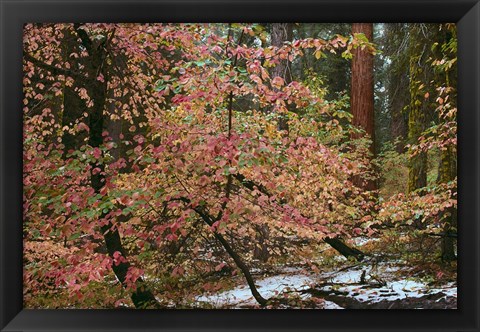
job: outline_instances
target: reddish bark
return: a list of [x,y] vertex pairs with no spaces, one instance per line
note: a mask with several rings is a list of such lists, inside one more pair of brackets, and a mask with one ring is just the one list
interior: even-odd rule
[[[359,47],[353,51],[352,67],[351,90],[351,111],[353,115],[353,125],[364,130],[372,141],[370,148],[372,156],[376,155],[374,143],[375,137],[374,114],[373,66],[373,54],[366,49],[362,49]],[[352,34],[359,33],[363,33],[370,42],[373,38],[373,23],[352,23]],[[376,190],[376,185],[375,181],[363,181],[363,179],[356,177],[353,182],[358,186],[368,190]],[[359,135],[354,135],[353,138],[359,138]]]

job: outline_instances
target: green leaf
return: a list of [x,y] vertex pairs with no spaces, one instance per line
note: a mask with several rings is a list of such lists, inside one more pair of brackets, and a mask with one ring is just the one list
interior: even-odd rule
[[75,233],[71,235],[68,239],[70,241],[77,239],[81,236],[81,233]]

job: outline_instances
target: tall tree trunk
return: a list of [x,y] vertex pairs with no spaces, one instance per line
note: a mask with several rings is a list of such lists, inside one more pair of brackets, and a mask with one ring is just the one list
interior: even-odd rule
[[[441,251],[441,256],[442,260],[447,262],[456,260],[455,249],[455,239],[452,235],[457,232],[457,211],[455,207],[450,207],[441,213],[441,218],[444,224],[443,231],[444,235],[442,239]],[[447,150],[442,150],[441,154],[438,177],[438,183],[447,183],[455,179],[456,175],[456,156],[451,146],[445,149]]]
[[[411,96],[408,121],[408,142],[412,145],[417,145],[419,137],[421,136],[425,129],[426,123],[426,112],[423,101],[425,92],[420,88],[422,85],[420,78],[421,68],[419,64],[421,57],[415,55],[410,57],[410,96]],[[407,191],[410,193],[427,185],[427,153],[423,151],[414,154],[410,151],[408,163],[408,182]],[[421,222],[420,218],[414,219],[414,224],[418,229],[422,229],[426,226]]]
[[[282,47],[286,41],[291,41],[293,37],[293,27],[291,23],[272,23],[271,30],[271,45],[277,47]],[[257,242],[254,249],[253,257],[263,262],[267,261],[269,257],[267,242],[269,235],[269,230],[267,224],[258,226],[256,238]],[[271,78],[280,77],[284,80],[285,85],[288,85],[292,80],[291,68],[288,59],[283,59],[276,66],[271,69]],[[277,127],[279,131],[283,131],[288,132],[289,129],[288,124],[288,117],[284,114],[279,114],[278,117]],[[273,105],[268,111],[273,111]],[[278,89],[274,88],[274,92]]]
[[[282,47],[286,41],[291,41],[293,37],[293,27],[291,23],[272,23],[271,42],[273,47]],[[277,77],[281,77],[287,86],[292,80],[292,77],[290,63],[287,59],[282,59],[276,66],[272,68],[271,75],[272,78]],[[288,132],[288,119],[284,114],[280,114],[278,120],[278,130],[283,130]]]
[[[369,147],[370,152],[372,157],[375,156],[375,147],[374,102],[373,55],[366,49],[358,48],[354,50],[352,61],[351,94],[350,105],[351,103],[351,112],[353,116],[353,125],[364,130],[366,134],[372,141]],[[352,23],[352,34],[363,33],[369,41],[373,40],[373,23]],[[354,177],[353,181],[355,185],[369,191],[377,189],[376,181],[369,179],[363,179],[360,177]],[[354,138],[358,138],[358,135],[354,135]]]
[[[286,41],[291,41],[293,37],[292,23],[272,23],[271,28],[271,45],[275,47],[282,47]],[[269,257],[267,242],[269,235],[269,230],[267,225],[261,225],[257,227],[256,242],[253,253],[253,257],[265,263]],[[285,85],[289,84],[292,80],[290,64],[287,58],[279,62],[275,67],[273,67],[270,74],[272,78],[280,77],[284,80]],[[288,117],[284,114],[279,114],[278,117],[277,127],[279,131],[284,131],[288,132]],[[267,112],[271,112],[274,108],[273,105],[267,108]],[[273,91],[278,91],[275,87]]]
[[407,141],[408,127],[408,107],[410,98],[409,89],[409,71],[405,70],[409,63],[408,42],[407,24],[403,23],[392,23],[385,25],[384,41],[382,41],[385,55],[390,58],[391,62],[388,66],[387,79],[387,86],[388,108],[391,118],[390,126],[392,140],[398,140],[395,148],[398,153],[405,153],[405,145]]
[[407,135],[407,127],[405,105],[406,107],[409,99],[405,100],[404,91],[408,91],[408,77],[406,77],[405,73],[393,73],[391,79],[392,81],[390,85],[389,92],[391,119],[391,125],[392,139],[394,140],[399,139],[395,148],[398,153],[403,153],[405,149],[405,142]]
[[269,257],[269,255],[267,241],[269,237],[269,229],[267,225],[259,225],[256,229],[257,233],[256,237],[256,241],[253,254],[253,258],[258,260],[262,262],[267,262]]
[[[425,92],[420,88],[422,84],[420,78],[421,68],[419,64],[421,58],[417,55],[413,55],[410,60],[410,93],[411,99],[410,104],[408,124],[408,138],[409,144],[416,145],[420,136],[421,136],[425,129],[425,117],[426,117],[423,100]],[[408,187],[408,192],[412,192],[427,185],[427,154],[423,151],[414,155],[410,155],[408,165],[409,170]]]
[[[94,48],[86,32],[77,26],[76,30],[80,37],[83,45],[89,53],[89,61],[86,67],[88,77],[84,77],[83,84],[94,104],[89,108],[89,145],[94,148],[98,148],[102,145],[103,141],[102,133],[105,128],[104,123],[104,112],[106,104],[107,92],[107,80],[101,81],[96,79],[100,72],[107,77],[104,65],[106,54],[102,46],[98,48]],[[115,253],[119,252],[126,260],[127,254],[123,246],[119,232],[115,225],[109,220],[107,224],[101,227],[108,253],[113,258]],[[131,298],[136,308],[160,308],[159,304],[152,293],[145,284],[141,277],[136,280],[136,289],[131,293]],[[91,176],[91,186],[98,195],[105,184],[104,163],[94,162],[91,165],[92,169]],[[113,263],[112,268],[117,278],[123,286],[126,286],[126,276],[131,265],[127,260],[117,265]],[[107,216],[102,214],[101,219]],[[97,168],[99,172],[93,170]]]
[[[444,224],[443,231],[444,235],[442,239],[441,252],[441,257],[443,261],[448,262],[456,260],[455,249],[455,238],[454,236],[457,232],[457,210],[455,207],[451,207],[442,212],[441,218]],[[440,161],[437,182],[441,184],[453,181],[457,175],[457,165],[456,146],[450,145],[440,151]],[[455,66],[452,66],[451,68],[445,71],[436,71],[436,78],[438,82],[446,82],[446,86],[449,86],[455,88],[457,84],[457,75]],[[456,38],[456,28],[454,27],[449,29],[444,26],[442,36],[446,45],[452,38]],[[453,108],[457,106],[456,97],[456,90],[453,91],[450,97],[450,102]],[[440,57],[444,58],[445,54],[440,54]],[[441,122],[446,120],[440,119]]]
[[126,98],[119,97],[115,97],[113,88],[107,92],[108,101],[107,106],[106,129],[108,133],[108,137],[117,145],[109,150],[110,155],[111,154],[113,161],[117,161],[122,155],[121,142],[120,138],[122,134],[123,121],[122,117],[118,118],[118,114],[116,114],[116,110],[117,106],[116,104],[119,99],[124,102]]
[[[61,122],[62,128],[67,127],[71,129],[74,125],[76,120],[80,119],[83,113],[87,111],[86,104],[74,90],[79,87],[76,81],[72,87],[64,83],[63,90],[63,100]],[[76,47],[78,47],[75,34],[74,35],[70,29],[64,29],[64,42],[62,46],[63,61],[70,63],[71,68],[78,69],[78,60],[69,56],[76,51]],[[66,159],[69,152],[77,149],[85,137],[81,137],[85,134],[76,133],[78,134],[72,134],[65,130],[62,129],[62,135],[63,153],[62,157]]]
[[[437,37],[432,25],[424,24],[409,24],[410,57],[409,68],[409,78],[410,102],[408,124],[408,143],[414,147],[418,145],[419,139],[423,134],[427,127],[427,123],[433,120],[434,108],[435,108],[429,99],[429,95],[435,93],[435,88],[431,83],[434,78],[432,69],[429,60],[432,56],[431,49],[433,36]],[[427,186],[428,156],[424,148],[418,151],[410,149],[409,154],[408,169],[409,167],[408,190],[409,193]],[[414,222],[415,227],[423,230],[426,226],[418,217]]]

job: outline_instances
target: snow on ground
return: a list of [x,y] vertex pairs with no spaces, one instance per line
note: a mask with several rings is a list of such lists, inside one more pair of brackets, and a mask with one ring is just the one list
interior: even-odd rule
[[[323,275],[321,279],[329,285],[320,288],[327,291],[344,293],[348,297],[354,298],[359,301],[364,302],[374,303],[382,301],[393,301],[408,298],[417,298],[431,294],[444,293],[446,297],[457,297],[457,286],[453,282],[437,288],[431,287],[426,283],[421,281],[404,278],[399,280],[393,273],[399,270],[398,268],[385,265],[380,267],[373,273],[367,269],[365,271],[365,279],[366,283],[361,283],[361,277],[364,271],[360,269],[355,269],[338,272],[334,272]],[[380,280],[385,282],[385,286],[378,286]],[[376,283],[376,286],[368,287],[371,283]]]
[[[326,296],[324,303],[324,309],[344,309],[335,302],[335,296],[340,296],[357,300],[366,304],[371,304],[386,301],[390,302],[412,298],[420,298],[426,295],[442,293],[444,294],[437,302],[457,296],[457,287],[455,283],[449,283],[439,287],[433,287],[420,280],[401,277],[400,265],[393,263],[380,263],[373,268],[369,266],[360,267],[356,265],[344,270],[322,273],[315,275],[310,274],[306,271],[295,267],[285,267],[279,270],[277,275],[255,280],[259,293],[266,299],[280,296],[285,292],[292,292],[306,290],[313,288],[334,296]],[[203,295],[196,298],[197,302],[203,302],[219,308],[230,307],[254,306],[258,305],[245,281],[244,284],[227,291]],[[297,293],[303,299],[308,299],[312,295]]]
[[[264,298],[268,298],[279,295],[286,291],[298,291],[310,288],[313,284],[314,281],[312,277],[305,275],[305,272],[302,274],[296,270],[289,268],[287,272],[293,272],[297,271],[297,274],[272,276],[255,282],[256,285],[259,292]],[[250,289],[247,285],[243,285],[228,291],[210,295],[204,295],[197,298],[197,301],[208,302],[216,307],[220,307],[232,305],[256,305],[257,303],[253,297]],[[308,297],[305,294],[303,298]]]
[[361,278],[362,272],[362,270],[345,270],[347,271],[336,272],[332,272],[326,275],[326,279],[330,282],[335,283],[350,283],[359,282]]
[[368,243],[378,241],[381,239],[377,238],[376,238],[364,236],[358,236],[360,237],[351,238],[350,241],[354,246],[358,247],[366,245]]
[[[453,283],[447,284],[443,287],[430,287],[424,282],[408,279],[395,280],[392,273],[398,270],[394,267],[384,265],[379,271],[386,284],[383,286],[370,284],[377,282],[367,271],[365,278],[366,283],[362,284],[360,282],[363,270],[359,269],[353,269],[344,271],[327,273],[316,277],[309,275],[300,269],[288,268],[282,271],[280,275],[268,277],[261,280],[256,280],[257,289],[264,298],[274,297],[288,291],[299,291],[309,289],[317,284],[328,283],[320,289],[337,294],[342,293],[346,297],[353,298],[361,302],[372,303],[400,300],[408,298],[419,298],[429,294],[442,293],[446,295],[438,300],[439,301],[447,297],[457,297],[457,286]],[[216,307],[225,307],[232,306],[239,307],[243,305],[258,305],[246,284],[227,291],[197,297],[197,301],[208,303]],[[344,309],[334,302],[325,300],[324,309]],[[311,296],[303,293],[300,298],[306,299]]]
[[453,284],[449,284],[442,288],[431,288],[424,283],[419,282],[406,279],[408,280],[402,280],[390,282],[387,282],[386,286],[375,288],[366,288],[362,285],[350,285],[334,287],[335,286],[326,286],[323,290],[334,290],[337,292],[347,293],[345,296],[350,297],[362,302],[376,303],[382,301],[393,301],[408,298],[419,298],[431,294],[444,293],[446,297],[457,297],[457,287]]
[[344,309],[344,308],[338,305],[334,302],[325,300],[324,303],[324,307],[322,308],[327,309]]

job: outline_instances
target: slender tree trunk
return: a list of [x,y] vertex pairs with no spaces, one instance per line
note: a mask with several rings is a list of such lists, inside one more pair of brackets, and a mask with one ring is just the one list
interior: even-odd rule
[[[271,40],[272,46],[278,47],[282,47],[286,41],[291,41],[293,37],[293,28],[291,23],[273,23],[272,26]],[[279,62],[276,66],[272,68],[271,75],[272,78],[277,77],[281,77],[287,86],[292,80],[291,69],[288,59],[284,59]],[[278,121],[278,130],[284,131],[288,131],[288,118],[284,114],[280,114]]]
[[[291,23],[272,23],[271,32],[271,45],[277,47],[282,47],[286,41],[291,41],[293,37],[293,27]],[[267,261],[269,256],[267,242],[269,235],[269,230],[267,225],[258,226],[256,238],[257,242],[254,249],[253,257],[263,262]],[[280,77],[284,80],[285,85],[288,85],[292,80],[291,65],[287,58],[279,62],[276,66],[271,69],[271,78]],[[283,131],[288,132],[289,128],[288,125],[288,117],[283,113],[278,115],[277,127],[279,131]],[[273,111],[273,105],[268,111]],[[275,87],[273,91],[278,91]]]
[[[77,119],[81,118],[82,114],[87,111],[85,101],[81,99],[74,89],[79,86],[75,81],[73,86],[69,86],[64,83],[63,92],[63,109],[61,118],[62,130],[62,144],[64,145],[62,158],[66,159],[69,152],[77,149],[83,137],[79,134],[70,134],[67,130],[63,130],[64,127],[72,128],[74,125]],[[70,58],[70,54],[74,53],[76,50],[75,46],[77,45],[76,36],[72,33],[70,29],[64,29],[64,41],[62,49],[63,55],[63,60],[70,63],[71,68],[78,68],[78,60],[74,58]]]
[[116,104],[116,100],[113,89],[112,89],[107,92],[109,102],[107,107],[108,111],[108,114],[106,118],[106,128],[108,135],[112,140],[112,142],[116,143],[116,147],[111,148],[109,151],[113,159],[113,161],[117,161],[121,156],[121,141],[120,137],[122,133],[123,118],[117,119],[118,118],[112,119],[112,115],[115,115]]
[[[443,261],[448,262],[456,260],[457,258],[455,254],[455,242],[456,240],[452,233],[457,234],[457,210],[455,207],[451,207],[441,213],[444,224],[443,232],[441,257]],[[453,181],[457,176],[457,163],[456,146],[448,145],[446,149],[442,149],[440,153],[440,162],[437,182],[442,183],[447,183]],[[457,84],[457,76],[456,67],[454,66],[444,72],[436,72],[436,76],[440,76],[437,81],[446,82],[446,85],[455,88]],[[453,38],[456,38],[456,28],[450,29],[444,28],[442,36],[446,44]],[[457,107],[456,94],[452,93],[450,100],[452,107]],[[442,53],[440,56],[444,56]]]
[[253,295],[256,300],[261,306],[265,306],[268,301],[260,295],[255,285],[254,280],[247,266],[243,261],[240,256],[236,253],[223,236],[215,232],[215,236],[217,240],[221,243],[227,252],[241,270],[244,275],[246,280]]
[[[351,112],[353,116],[353,125],[364,130],[366,134],[372,141],[369,147],[372,157],[375,156],[375,133],[374,116],[373,55],[366,49],[357,48],[353,53],[352,64],[351,91]],[[354,23],[352,26],[352,34],[359,33],[363,33],[369,41],[373,40],[373,23]],[[353,181],[356,186],[369,190],[376,190],[377,186],[375,181],[370,179],[363,179],[360,177],[354,177]],[[358,138],[358,135],[354,135],[354,138]]]
[[269,229],[267,225],[259,225],[256,230],[257,232],[256,241],[253,256],[254,259],[257,259],[262,262],[267,262],[269,257],[269,255],[267,241],[269,237]]
[[406,100],[403,92],[408,90],[408,77],[406,77],[405,73],[396,73],[392,75],[392,81],[389,92],[391,119],[391,124],[392,140],[399,140],[395,148],[398,153],[403,153],[405,149],[405,141],[407,137],[407,132],[406,113],[405,108],[408,104],[408,99]]
[[[66,127],[70,128],[74,128],[75,120],[81,118],[83,112],[87,111],[85,103],[78,95],[74,90],[74,88],[66,86],[63,90],[63,101],[62,124],[62,128]],[[69,133],[67,129],[62,132],[63,156],[63,158],[66,159],[69,152],[77,149],[82,139],[81,135],[77,134],[77,135]]]
[[[457,208],[451,207],[441,213],[441,219],[443,219],[444,226],[443,231],[444,235],[442,239],[442,243],[441,247],[442,251],[441,256],[442,260],[447,262],[456,260],[455,249],[455,239],[451,233],[456,233],[457,223]],[[456,176],[456,156],[451,146],[446,149],[441,151],[441,159],[439,167],[438,182],[441,183],[446,183],[452,181]]]
[[[418,140],[424,131],[426,124],[426,111],[424,107],[423,97],[424,91],[420,90],[421,84],[420,75],[421,71],[419,63],[421,58],[420,56],[411,56],[410,61],[410,97],[411,95],[408,123],[408,140],[409,144],[414,145],[418,144]],[[413,155],[410,151],[408,166],[409,171],[408,176],[408,184],[407,189],[409,193],[413,192],[421,188],[426,187],[427,183],[427,153],[422,151]],[[417,228],[422,229],[426,226],[421,222],[420,218],[414,219],[414,224]]]
[[[431,120],[434,109],[427,95],[435,93],[434,89],[431,85],[431,82],[434,78],[430,63],[428,63],[428,59],[432,56],[431,49],[431,38],[434,33],[431,26],[422,24],[409,24],[410,47],[409,78],[410,101],[408,123],[408,143],[412,145],[417,145],[419,140],[426,128],[427,122]],[[409,163],[408,193],[424,187],[427,185],[427,154],[424,150],[419,153],[410,154]]]
[[[451,207],[441,212],[441,219],[444,224],[443,231],[444,235],[442,239],[441,250],[441,257],[443,261],[448,262],[456,260],[457,258],[455,254],[455,238],[452,233],[457,234],[457,210],[455,207]],[[450,145],[440,151],[440,161],[437,182],[441,184],[453,181],[457,175],[457,164],[456,147]],[[455,87],[457,82],[456,68],[453,65],[449,70],[436,72],[437,80],[441,82],[445,81],[447,86]],[[452,38],[456,38],[455,34],[456,30],[444,29],[442,36],[445,44]],[[452,107],[456,107],[456,95],[452,93],[450,100]],[[441,54],[439,55],[442,57],[445,55]],[[444,119],[440,119],[440,121],[445,121]]]
[[[222,245],[229,255],[240,269],[244,275],[252,294],[259,304],[263,306],[267,304],[268,300],[262,297],[258,291],[254,282],[254,280],[247,266],[239,255],[235,251],[230,245],[226,239],[220,234],[218,232],[214,232],[215,237]],[[194,208],[194,209],[207,225],[212,226],[215,222],[214,218],[206,211],[199,207]],[[190,199],[184,198],[181,200],[190,205]]]
[[407,140],[408,129],[407,120],[408,116],[409,94],[409,71],[404,69],[408,64],[408,59],[409,55],[406,51],[406,47],[408,38],[406,31],[407,24],[403,23],[394,23],[385,25],[385,35],[386,39],[383,41],[387,56],[392,60],[388,67],[387,81],[388,110],[391,117],[390,127],[392,140],[398,140],[395,149],[398,153],[404,153]]
[[[421,69],[419,65],[420,57],[418,56],[412,56],[410,60],[410,93],[411,97],[408,124],[408,136],[409,144],[415,145],[425,129],[425,110],[423,106],[424,92],[420,89],[421,83],[420,77]],[[427,186],[427,155],[424,151],[410,156],[408,164],[409,168],[408,189],[408,193]]]
[[[104,63],[106,54],[103,48],[93,48],[90,40],[86,32],[77,27],[76,30],[82,40],[83,45],[89,52],[89,59],[88,66],[86,66],[87,74],[83,81],[85,89],[92,100],[93,104],[89,109],[89,145],[94,148],[98,148],[102,145],[103,141],[102,133],[105,128],[104,123],[104,111],[106,106],[107,90],[107,80],[102,82],[96,78],[100,72],[107,77],[104,67]],[[126,260],[127,254],[123,246],[119,232],[113,223],[109,220],[107,224],[101,227],[108,253],[113,258],[115,253],[119,252]],[[159,304],[152,293],[145,284],[141,277],[136,280],[136,288],[130,296],[136,308],[160,308]],[[92,169],[91,174],[91,186],[98,195],[105,184],[104,163],[95,162],[91,164]],[[131,265],[128,261],[117,264],[113,264],[112,268],[117,278],[124,287],[126,284],[126,276]],[[102,214],[101,219],[107,217]],[[93,170],[97,168],[99,172]]]

